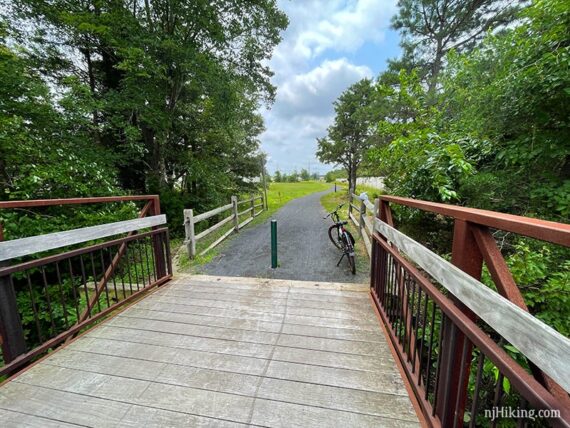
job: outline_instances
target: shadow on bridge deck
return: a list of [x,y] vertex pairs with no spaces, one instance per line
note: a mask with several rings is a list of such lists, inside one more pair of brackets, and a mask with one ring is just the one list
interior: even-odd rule
[[179,276],[168,284],[39,362],[0,387],[0,415],[3,426],[170,426],[232,426],[247,425],[281,427],[368,426],[398,427],[419,426],[419,421],[367,295],[368,287],[364,285],[205,276]]

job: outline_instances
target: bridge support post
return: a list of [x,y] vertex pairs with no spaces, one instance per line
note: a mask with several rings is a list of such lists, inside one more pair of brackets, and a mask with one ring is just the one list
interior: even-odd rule
[[195,258],[196,254],[196,245],[194,224],[194,220],[193,209],[184,209],[184,221],[186,241],[186,245],[187,249],[190,259]]
[[231,200],[233,213],[233,219],[234,229],[237,234],[239,231],[239,227],[238,206],[238,200],[237,196],[231,196]]
[[[446,318],[442,342],[441,378],[439,382],[437,393],[438,397],[436,412],[439,416],[443,426],[461,426],[463,422],[464,412],[467,399],[467,393],[472,352],[472,345],[468,343],[466,337],[450,320]],[[481,280],[483,257],[477,244],[469,223],[463,220],[456,219],[454,225],[454,232],[452,248],[452,263],[466,273],[478,280]],[[472,321],[477,317],[464,305],[454,297],[452,299],[457,307],[461,309]]]
[[[27,349],[26,346],[24,333],[19,314],[14,286],[9,276],[2,276],[0,279],[0,335],[3,358],[6,364],[11,362],[20,355],[25,353]],[[6,263],[0,263],[0,267],[5,267]]]

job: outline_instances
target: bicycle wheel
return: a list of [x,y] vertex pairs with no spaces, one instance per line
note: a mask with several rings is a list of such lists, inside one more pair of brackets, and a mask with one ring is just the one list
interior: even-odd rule
[[328,234],[329,238],[334,245],[339,249],[343,248],[342,242],[339,235],[338,226],[334,225],[331,225],[328,230]]
[[347,257],[350,269],[352,274],[355,275],[356,273],[356,265],[354,248],[354,244],[355,240],[351,233],[347,231],[344,232],[343,239],[345,247],[345,251],[347,252]]

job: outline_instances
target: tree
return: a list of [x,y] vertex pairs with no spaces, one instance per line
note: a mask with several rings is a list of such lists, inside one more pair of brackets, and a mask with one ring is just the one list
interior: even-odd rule
[[82,144],[101,151],[112,164],[122,188],[132,192],[157,192],[163,197],[165,209],[176,226],[182,223],[176,217],[180,204],[202,210],[218,205],[231,194],[252,187],[250,178],[259,176],[261,169],[257,155],[259,136],[264,129],[262,118],[258,112],[260,103],[272,103],[275,91],[270,82],[271,72],[267,65],[273,49],[281,38],[280,33],[287,25],[287,17],[277,8],[275,0],[248,1],[244,0],[196,1],[168,0],[99,2],[78,0],[45,2],[33,0],[13,0],[3,12],[7,19],[19,19],[10,32],[10,38],[29,48],[31,66],[45,77],[58,98],[67,97],[67,108],[74,104],[74,114],[82,128]]
[[447,0],[398,0],[398,12],[392,19],[393,28],[401,31],[403,37],[401,43],[404,52],[402,61],[407,65],[412,64],[413,68],[419,67],[424,69],[428,76],[429,92],[434,93],[445,55],[452,50],[464,50],[472,48],[491,29],[506,25],[512,21],[522,2],[505,2],[497,0],[467,0],[463,1]]
[[311,178],[309,179],[316,181],[320,180],[319,179],[319,174],[315,172],[316,173],[311,174]]
[[300,179],[303,181],[308,181],[312,178],[311,177],[309,173],[306,169],[302,168],[300,174]]
[[278,170],[274,172],[273,180],[276,182],[282,182],[283,180],[281,172]]
[[299,175],[296,169],[292,173],[287,176],[287,181],[293,183],[300,181],[299,180]]
[[363,79],[346,89],[334,104],[336,116],[333,125],[328,128],[328,133],[326,137],[317,139],[318,146],[317,157],[322,163],[342,165],[346,171],[349,178],[350,189],[355,189],[358,168],[363,161],[366,153],[373,146],[375,139],[373,124],[372,108],[374,100],[372,82],[368,79]]

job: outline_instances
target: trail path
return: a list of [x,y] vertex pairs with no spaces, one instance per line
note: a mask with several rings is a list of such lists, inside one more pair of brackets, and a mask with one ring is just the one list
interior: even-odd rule
[[278,250],[279,268],[270,269],[270,220],[254,227],[244,229],[223,248],[219,255],[200,269],[203,273],[211,275],[254,277],[317,281],[344,282],[368,282],[367,273],[360,272],[353,276],[349,271],[348,264],[344,259],[339,267],[335,265],[342,254],[330,242],[327,233],[328,228],[331,224],[330,219],[322,220],[326,213],[319,200],[324,195],[333,189],[292,200],[279,210],[274,217],[277,221],[278,237]]

